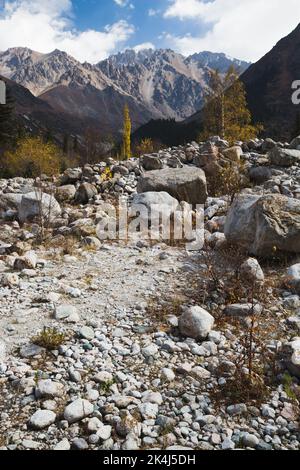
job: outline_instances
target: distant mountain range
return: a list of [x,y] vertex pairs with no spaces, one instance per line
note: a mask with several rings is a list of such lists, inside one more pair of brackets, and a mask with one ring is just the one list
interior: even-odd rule
[[[0,52],[0,75],[9,79],[13,94],[17,92],[17,112],[33,126],[49,127],[53,132],[80,134],[88,127],[98,130],[103,136],[109,134],[118,135],[122,127],[124,104],[129,104],[134,130],[151,120],[171,118],[177,120],[183,120],[201,108],[208,85],[210,69],[218,68],[223,74],[232,64],[242,73],[251,64],[228,57],[224,54],[205,52],[186,57],[171,50],[145,50],[138,52],[130,50],[115,55],[95,65],[87,63],[82,64],[64,52],[56,50],[48,54],[42,54],[26,48],[12,48],[4,52]],[[26,106],[20,104],[20,94],[27,97]]]
[[248,102],[254,121],[263,124],[266,135],[287,141],[295,132],[300,134],[300,106],[292,103],[292,83],[300,78],[300,24],[295,30],[276,44],[272,50],[256,63],[251,65],[220,53],[203,52],[186,57],[171,50],[144,50],[137,52],[130,50],[112,56],[94,65],[79,62],[64,52],[56,50],[48,54],[42,54],[26,48],[12,48],[0,54],[0,75],[7,77],[15,99],[18,113],[29,128],[42,128],[49,129],[56,134],[70,134],[83,135],[87,128],[95,129],[102,137],[109,135],[119,136],[122,128],[124,104],[129,104],[134,131],[137,138],[149,136],[161,140],[170,145],[196,137],[201,125],[203,100],[209,86],[210,71],[217,68],[224,74],[232,64],[239,70],[246,89]]
[[[252,114],[253,122],[262,124],[264,128],[263,135],[279,140],[289,140],[296,135],[300,135],[300,105],[295,105],[292,101],[293,90],[291,85],[295,81],[300,81],[300,23],[297,28],[275,45],[273,49],[257,62],[248,67],[240,76],[245,86],[249,108]],[[181,122],[164,122],[152,120],[139,128],[134,135],[136,139],[148,137],[162,141],[168,145],[177,144],[196,138],[201,129],[202,117],[202,111],[200,107],[197,112]]]

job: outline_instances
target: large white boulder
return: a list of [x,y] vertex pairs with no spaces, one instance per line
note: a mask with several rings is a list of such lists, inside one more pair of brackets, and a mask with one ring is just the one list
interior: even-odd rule
[[39,190],[23,195],[21,202],[19,206],[18,216],[21,223],[23,223],[36,217],[42,217],[46,221],[50,221],[60,216],[61,214],[61,208],[54,196],[46,193],[41,193]]
[[181,334],[185,336],[197,339],[205,339],[208,335],[212,329],[214,324],[214,317],[201,307],[197,306],[186,308],[186,309],[179,319],[179,329]]
[[171,214],[175,212],[179,208],[179,204],[177,200],[166,192],[144,192],[146,193],[134,194],[132,201],[132,209],[140,205],[145,206],[148,210],[148,212],[160,212],[166,214]]

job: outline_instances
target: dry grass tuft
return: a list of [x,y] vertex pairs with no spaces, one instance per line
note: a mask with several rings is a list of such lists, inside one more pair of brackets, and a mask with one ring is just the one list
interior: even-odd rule
[[44,327],[44,328],[41,332],[31,339],[32,343],[42,347],[46,349],[48,351],[52,351],[58,349],[58,347],[62,345],[66,340],[67,339],[65,334],[61,332],[60,332],[55,328],[48,328]]

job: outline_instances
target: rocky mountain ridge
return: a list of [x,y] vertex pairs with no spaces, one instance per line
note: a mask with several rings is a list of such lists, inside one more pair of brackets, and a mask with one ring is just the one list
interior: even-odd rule
[[122,107],[128,102],[132,115],[134,129],[154,118],[171,118],[182,120],[200,108],[207,88],[210,67],[218,65],[223,72],[232,63],[242,71],[250,64],[233,59],[227,58],[224,54],[202,53],[186,58],[170,50],[148,50],[137,52],[129,50],[111,57],[95,65],[79,62],[64,52],[56,50],[48,54],[41,54],[26,48],[13,48],[0,53],[0,74],[30,90],[32,94],[47,102],[58,112],[69,114],[75,118],[98,122],[105,132],[119,133],[122,122]]

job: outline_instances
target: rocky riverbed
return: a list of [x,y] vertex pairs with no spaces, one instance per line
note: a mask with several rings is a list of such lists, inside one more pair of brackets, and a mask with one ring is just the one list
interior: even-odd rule
[[[217,137],[203,144],[194,143],[125,162],[109,161],[68,170],[58,178],[36,181],[19,178],[0,181],[1,242],[0,333],[0,449],[98,450],[168,449],[184,448],[200,450],[223,449],[299,450],[300,344],[300,138],[288,144],[276,143],[269,139],[236,144],[233,148]],[[148,207],[155,201],[172,214],[189,203],[204,204],[205,245],[194,251],[187,251],[185,243],[172,240],[149,240],[137,237],[128,241],[98,240],[96,225],[108,217],[102,205],[120,195],[131,204],[136,200]],[[241,174],[240,194],[212,193],[212,182],[219,174],[228,175],[228,168]],[[250,372],[253,389],[247,387]]]

